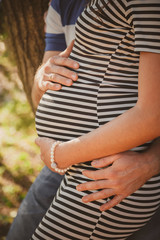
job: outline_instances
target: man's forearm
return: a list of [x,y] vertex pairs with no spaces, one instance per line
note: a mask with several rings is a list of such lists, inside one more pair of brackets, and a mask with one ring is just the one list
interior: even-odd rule
[[156,175],[156,174],[160,173],[160,137],[154,140],[154,141],[148,149],[141,154],[145,157],[147,163],[149,164],[149,168],[152,176]]

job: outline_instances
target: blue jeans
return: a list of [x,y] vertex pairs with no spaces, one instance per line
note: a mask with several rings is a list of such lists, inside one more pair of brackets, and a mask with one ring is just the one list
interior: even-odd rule
[[30,188],[25,198],[21,204],[16,217],[13,222],[7,236],[6,240],[29,240],[41,220],[49,207],[58,189],[63,176],[60,175],[51,171],[51,170],[46,167],[44,167]]
[[[30,188],[18,211],[18,213],[15,219],[12,224],[8,234],[6,240],[29,240],[41,220],[49,207],[55,195],[58,188],[63,177],[60,175],[51,171],[46,167],[44,167],[40,174]],[[136,232],[131,236],[126,239],[128,240],[160,240],[160,229],[159,225],[160,217],[160,207],[156,213],[148,223],[140,230]]]

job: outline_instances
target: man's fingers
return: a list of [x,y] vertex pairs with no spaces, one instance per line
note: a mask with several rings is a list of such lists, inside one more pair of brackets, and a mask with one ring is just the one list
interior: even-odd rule
[[41,81],[43,82],[39,83],[39,87],[41,91],[46,92],[44,91],[50,90],[57,91],[61,89],[61,85],[57,83],[53,83],[48,81]]
[[54,56],[49,59],[50,64],[53,64],[59,66],[64,66],[69,68],[78,69],[79,67],[79,66],[78,62],[75,61],[71,59],[60,56]]
[[100,159],[94,160],[93,160],[91,164],[92,164],[93,167],[99,168],[109,166],[111,164],[119,158],[119,154],[115,154],[115,155],[108,156]]
[[100,211],[105,211],[117,205],[124,199],[123,196],[119,195],[115,195],[111,201],[110,199],[107,203],[103,204],[100,208]]
[[112,189],[103,189],[105,190],[101,190],[101,191],[90,194],[83,197],[82,200],[85,204],[86,203],[97,200],[104,199],[106,198],[114,195],[114,193]]
[[49,70],[45,70],[45,74],[44,78],[45,76],[44,80],[56,81],[56,78],[57,76],[62,77],[66,77],[64,78],[69,79],[75,81],[78,79],[78,74],[75,72],[70,70],[65,67],[54,65],[52,65]]
[[102,189],[110,187],[110,188],[112,187],[111,183],[107,180],[100,180],[98,181],[91,181],[81,184],[77,185],[76,189],[79,191],[94,190]]
[[107,178],[107,175],[108,177],[111,176],[107,174],[112,174],[110,173],[110,169],[109,167],[106,169],[102,169],[94,171],[86,170],[82,172],[83,175],[94,180],[102,180]]
[[69,46],[61,53],[60,52],[60,56],[67,57],[68,58],[71,52],[74,45],[74,40],[72,40]]

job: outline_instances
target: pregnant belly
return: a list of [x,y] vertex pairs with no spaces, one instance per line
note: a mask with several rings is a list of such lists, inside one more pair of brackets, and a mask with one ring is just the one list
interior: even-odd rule
[[[67,87],[63,86],[62,90],[58,91],[54,91],[48,90],[43,96],[41,100],[37,109],[36,116],[36,127],[38,136],[43,137],[47,137],[52,138],[56,140],[63,141],[68,141],[78,137],[87,133],[110,121],[135,105],[137,100],[137,92],[132,91],[128,90],[123,91],[116,88],[115,90],[109,88],[102,84],[90,84],[74,83],[71,87]],[[143,150],[148,146],[149,142],[143,145],[133,149],[137,151]]]
[[44,94],[39,104],[36,114],[36,126],[37,132],[39,136],[54,138],[56,140],[67,141],[80,136],[84,134],[89,132],[98,127],[97,114],[96,98],[97,92],[97,86],[92,86],[92,91],[90,86],[85,86],[85,90],[83,85],[79,83],[78,87],[74,85],[71,87],[63,87],[59,92],[49,90]]

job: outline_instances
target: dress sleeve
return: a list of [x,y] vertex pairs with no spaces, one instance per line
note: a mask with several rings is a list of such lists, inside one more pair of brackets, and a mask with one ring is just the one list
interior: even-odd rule
[[131,23],[133,27],[135,36],[135,51],[139,51],[137,52],[143,51],[147,52],[160,53],[160,0],[127,0],[127,10],[128,16],[127,16]]
[[62,25],[61,18],[61,13],[58,2],[60,1],[52,0],[50,5],[48,11],[45,21],[46,25],[45,31],[45,51],[62,51],[66,49],[66,45],[65,36]]

